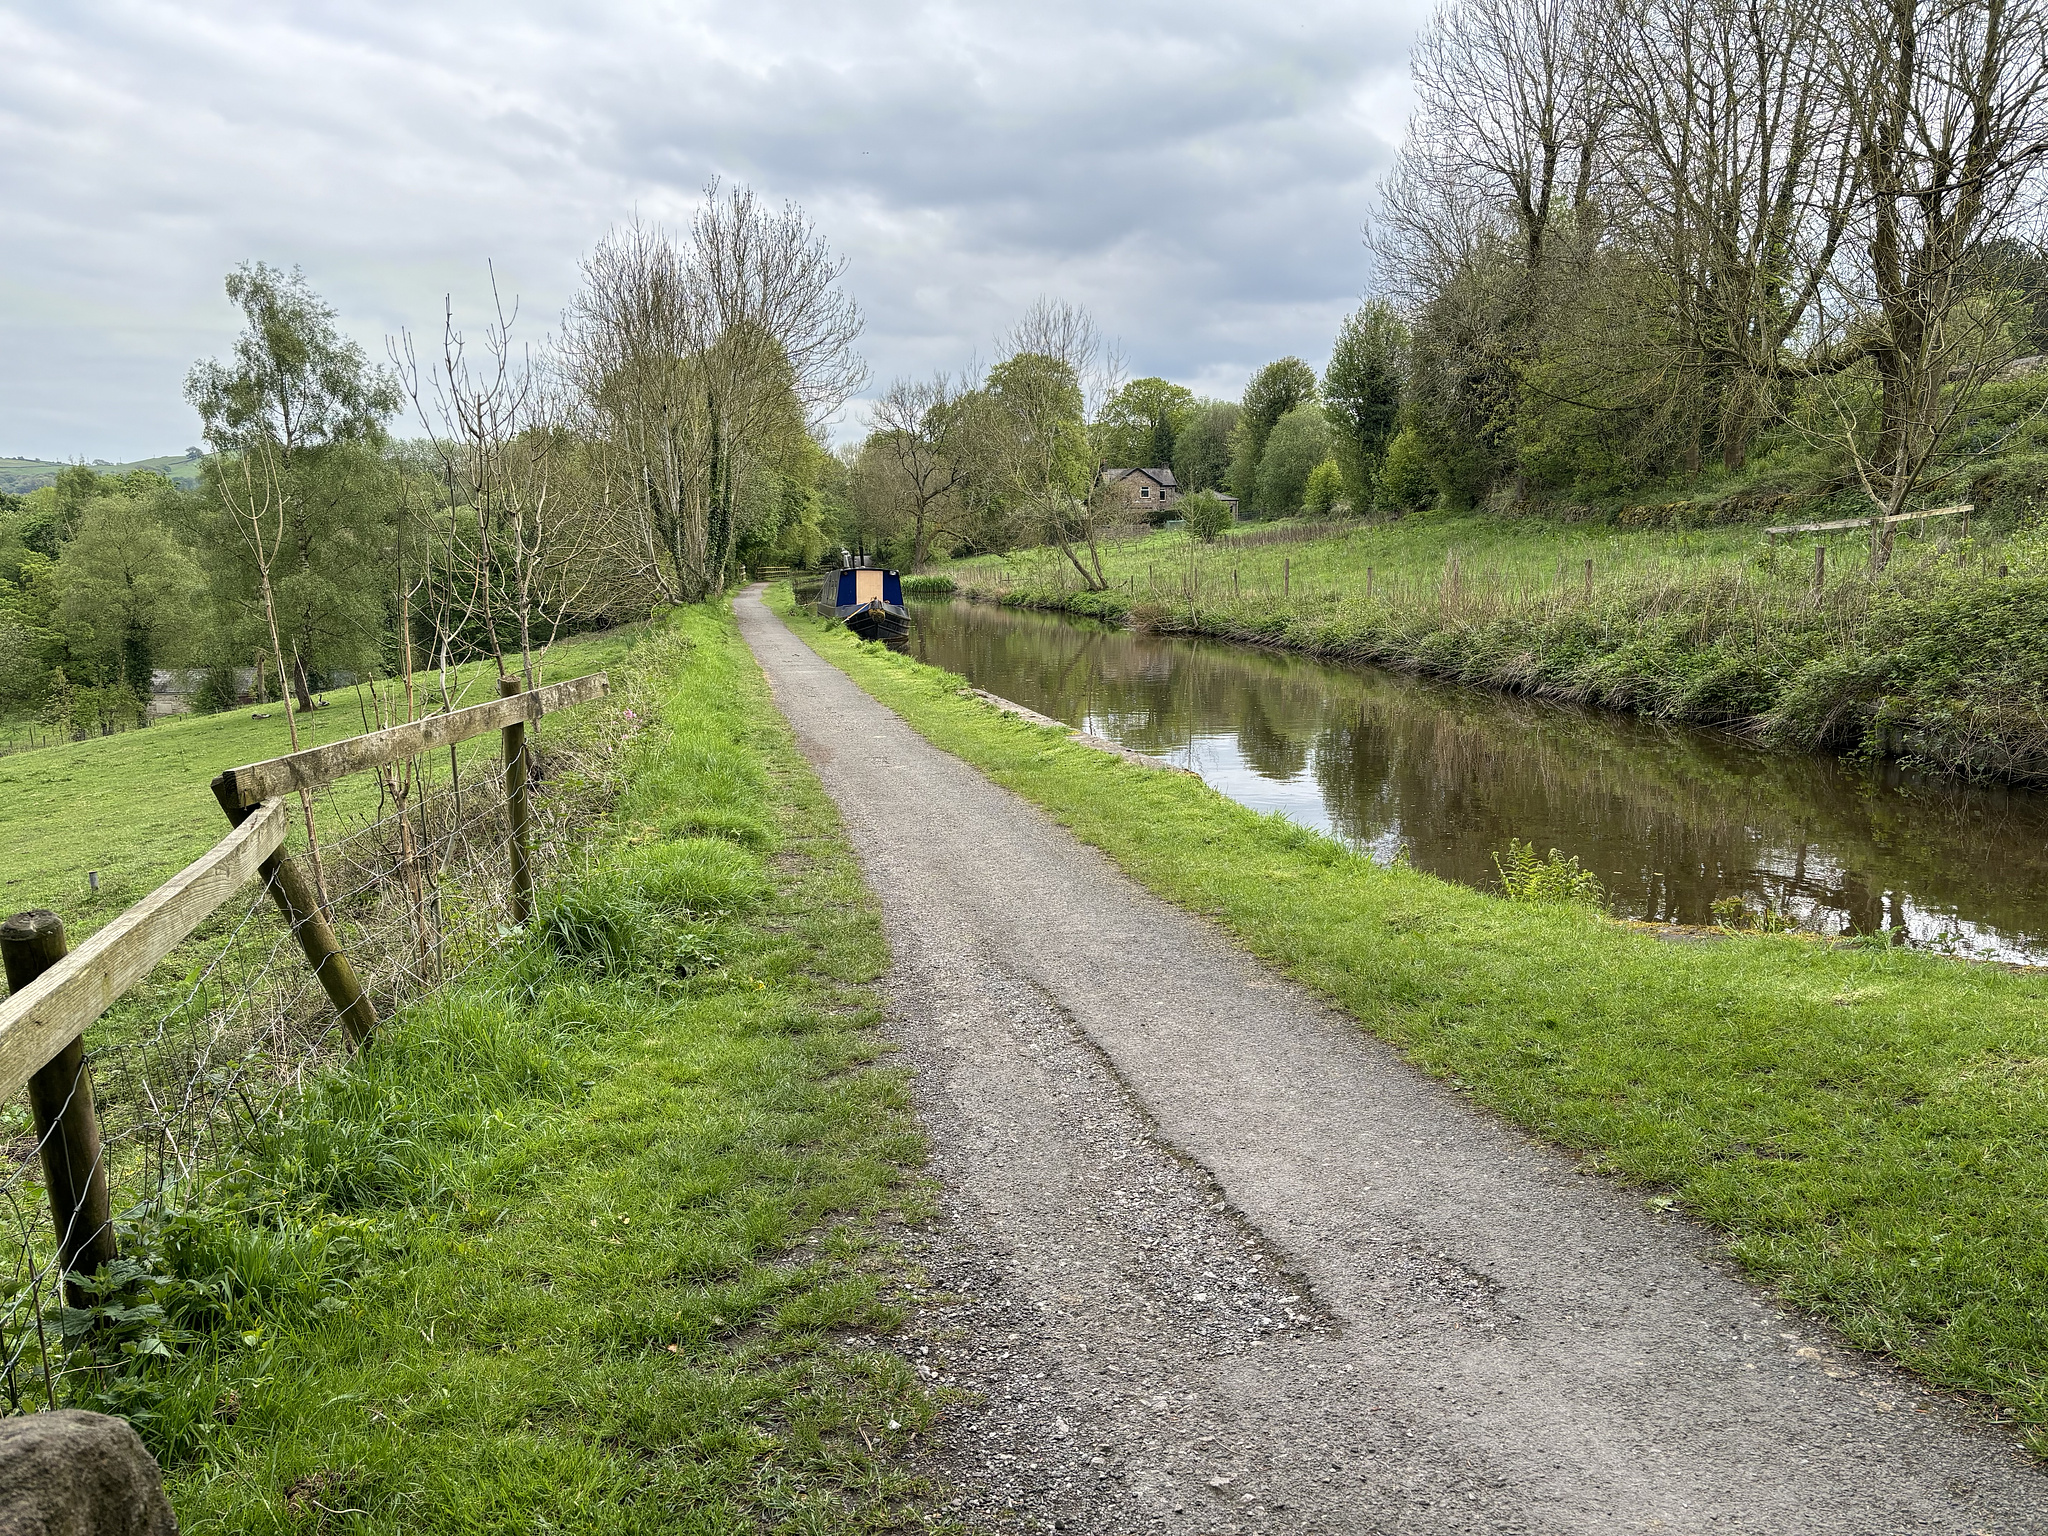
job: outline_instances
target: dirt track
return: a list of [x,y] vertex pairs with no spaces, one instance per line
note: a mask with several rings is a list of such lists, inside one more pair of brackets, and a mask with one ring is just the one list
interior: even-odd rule
[[978,1522],[1093,1532],[1855,1532],[2048,1533],[2048,1481],[2003,1437],[1767,1299],[1728,1272],[1707,1236],[1476,1111],[1306,993],[1266,972],[1199,919],[1155,899],[1032,807],[930,745],[813,653],[748,593],[739,620],[805,750],[839,805],[883,908],[896,962],[889,990],[950,1220],[930,1259],[938,1280],[971,1296],[955,1317],[925,1320],[926,1370],[984,1393],[945,1453]]

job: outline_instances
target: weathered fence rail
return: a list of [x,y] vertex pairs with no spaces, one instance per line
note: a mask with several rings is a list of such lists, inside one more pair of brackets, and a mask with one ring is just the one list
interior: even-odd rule
[[[600,673],[526,691],[517,677],[501,678],[499,699],[224,771],[211,784],[232,828],[213,848],[69,952],[58,915],[42,911],[17,914],[0,925],[9,994],[0,1004],[0,1101],[26,1087],[55,1231],[58,1276],[73,1307],[84,1305],[77,1281],[116,1257],[105,1148],[83,1038],[86,1031],[253,881],[260,878],[353,1046],[362,1046],[376,1026],[375,1012],[337,934],[327,901],[286,850],[293,819],[287,797],[315,792],[361,770],[381,769],[495,730],[502,737],[504,825],[481,845],[488,854],[503,846],[512,921],[521,925],[531,916],[533,883],[528,725],[544,715],[608,696],[609,677]],[[18,1315],[11,1331],[0,1321],[0,1353],[10,1394],[21,1340]],[[26,1285],[32,1312],[39,1278],[32,1264]]]
[[[1790,534],[1869,528],[1874,520],[1870,516],[1853,518],[1764,527],[1763,531],[1767,537]],[[1973,504],[1959,504],[1945,507],[1897,513],[1877,520],[1883,523],[1894,524],[1957,515],[1965,516],[1974,509]]]

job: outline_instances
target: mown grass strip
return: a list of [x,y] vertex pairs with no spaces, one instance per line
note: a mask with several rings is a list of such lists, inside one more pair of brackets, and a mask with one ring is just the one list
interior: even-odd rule
[[1586,910],[1492,898],[1405,868],[1386,868],[1278,817],[1260,817],[1185,775],[1139,769],[957,695],[961,680],[802,616],[793,617],[809,642],[930,739],[1036,803],[1160,895],[1219,921],[1256,954],[1331,998],[1424,1069],[1470,1090],[1477,1100],[1723,1230],[1735,1258],[1790,1300],[1823,1313],[1860,1345],[1889,1352],[1935,1381],[1995,1398],[2048,1451],[2048,979],[1875,945],[1845,948],[1764,935],[1699,946],[1665,943]]
[[691,1532],[925,1529],[926,1490],[900,1455],[935,1413],[904,1360],[844,1341],[890,1328],[897,1316],[887,1224],[919,1209],[921,1143],[902,1076],[880,1064],[873,982],[888,959],[878,919],[828,800],[799,756],[725,610],[679,612],[635,654],[612,727],[640,728],[623,799],[578,879],[546,891],[534,925],[483,972],[394,1018],[362,1058],[316,1083],[300,1110],[200,1207],[140,1219],[126,1241],[147,1272],[124,1299],[164,1310],[120,1325],[129,1346],[154,1338],[168,1353],[128,1360],[92,1404],[132,1415],[160,1458],[186,1532]]

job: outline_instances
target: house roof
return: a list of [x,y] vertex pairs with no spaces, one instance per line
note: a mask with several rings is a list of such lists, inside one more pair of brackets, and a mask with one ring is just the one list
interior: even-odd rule
[[1113,468],[1104,470],[1102,478],[1105,483],[1120,481],[1132,475],[1143,475],[1165,489],[1175,489],[1174,475],[1170,467],[1160,466],[1141,468]]

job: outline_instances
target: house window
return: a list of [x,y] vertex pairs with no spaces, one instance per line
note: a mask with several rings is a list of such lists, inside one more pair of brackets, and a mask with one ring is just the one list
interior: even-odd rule
[[1149,498],[1150,494],[1150,487],[1140,487],[1140,494],[1141,498]]

